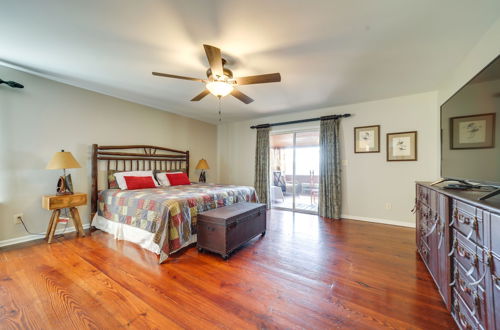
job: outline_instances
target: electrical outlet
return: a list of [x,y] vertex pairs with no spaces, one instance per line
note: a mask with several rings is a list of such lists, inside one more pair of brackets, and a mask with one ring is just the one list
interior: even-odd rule
[[21,219],[24,220],[24,216],[23,213],[21,213],[13,215],[14,223],[15,224],[20,224],[22,223]]
[[385,205],[385,209],[388,210],[390,210],[392,208],[392,204],[387,202]]
[[348,160],[347,159],[343,159],[342,162],[342,166],[347,167],[348,165]]

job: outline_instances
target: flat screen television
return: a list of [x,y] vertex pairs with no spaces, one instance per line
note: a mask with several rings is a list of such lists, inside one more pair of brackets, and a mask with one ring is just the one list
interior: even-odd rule
[[500,55],[489,64],[450,98],[441,107],[441,178],[462,180],[472,183],[495,186],[500,189],[500,118],[498,114],[500,110]]

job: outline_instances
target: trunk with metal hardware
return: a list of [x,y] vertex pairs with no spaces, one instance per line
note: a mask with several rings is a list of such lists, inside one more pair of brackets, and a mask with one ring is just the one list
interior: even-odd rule
[[229,254],[253,238],[260,234],[264,235],[266,231],[266,204],[248,203],[243,202],[220,208],[215,209],[200,213],[197,219],[197,246],[199,251],[206,250],[220,254],[224,259],[228,258]]

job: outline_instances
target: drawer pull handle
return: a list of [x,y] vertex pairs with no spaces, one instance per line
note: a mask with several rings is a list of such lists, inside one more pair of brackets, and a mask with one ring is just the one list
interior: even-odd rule
[[426,238],[430,236],[434,231],[436,229],[437,223],[436,221],[433,226],[429,232],[425,235]]
[[455,208],[453,214],[453,220],[458,219],[458,210],[459,209]]
[[457,269],[455,269],[453,278],[455,279],[449,284],[450,287],[454,286],[457,281],[459,280],[459,274]]
[[472,312],[472,316],[475,316],[477,311],[479,311],[480,313],[481,308],[480,299],[478,293],[477,295],[477,291],[474,291],[472,295],[473,297],[474,304],[474,308]]
[[474,271],[475,267],[473,264],[471,267],[466,273],[467,276],[471,276]]
[[469,283],[469,285],[474,286],[478,285],[481,281],[483,281],[484,278],[486,274],[486,272],[483,272],[483,274],[477,281]]
[[493,285],[494,285],[496,289],[500,291],[500,285],[498,284],[500,281],[500,277],[499,277],[494,274],[492,274]]
[[452,221],[449,223],[449,227],[452,227],[455,221],[455,217],[452,217]]
[[472,225],[474,230],[477,231],[478,231],[479,227],[479,221],[476,215],[473,220],[473,225]]
[[467,259],[470,259],[470,253],[465,250],[466,249],[459,245],[457,247],[457,251],[460,256]]
[[462,326],[466,329],[472,329],[472,327],[468,324],[466,319],[465,318],[464,314],[462,314],[459,310],[458,316],[459,314],[459,319]]
[[448,256],[451,257],[454,253],[456,246],[457,248],[458,242],[457,238],[455,238],[452,246],[452,250],[449,252]]
[[469,225],[470,223],[470,218],[461,216],[459,216],[458,219],[459,222],[464,224]]
[[415,199],[415,203],[413,207],[410,212],[414,214],[417,212],[418,205],[418,201],[416,197]]
[[471,239],[472,234],[474,233],[474,229],[471,229],[469,233],[466,237],[466,239],[470,241]]
[[469,295],[473,294],[472,293],[472,290],[466,285],[465,281],[464,281],[460,279],[459,278],[458,285],[461,291]]

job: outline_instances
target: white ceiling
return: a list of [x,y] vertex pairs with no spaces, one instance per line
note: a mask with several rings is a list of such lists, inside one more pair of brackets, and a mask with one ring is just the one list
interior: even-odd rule
[[210,122],[217,122],[217,99],[210,95],[198,103],[188,101],[203,89],[202,83],[151,76],[153,71],[204,78],[207,65],[202,44],[207,43],[221,48],[236,76],[281,72],[282,83],[242,86],[240,90],[256,100],[248,106],[230,96],[223,98],[223,120],[228,121],[358,102],[427,91],[435,90],[500,15],[500,0],[333,0],[317,1],[278,0],[185,1],[89,0],[26,0],[22,1],[0,0],[0,63],[77,86]]

